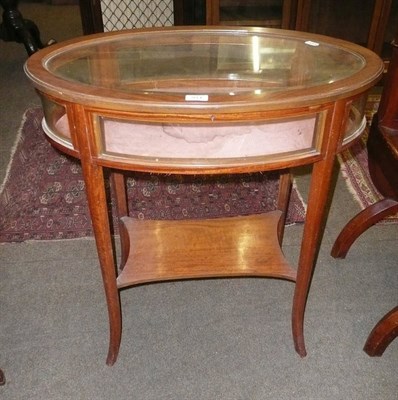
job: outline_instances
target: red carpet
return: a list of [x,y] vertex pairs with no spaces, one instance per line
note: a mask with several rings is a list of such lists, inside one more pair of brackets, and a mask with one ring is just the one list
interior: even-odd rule
[[[1,188],[0,195],[0,242],[20,242],[28,240],[44,240],[67,239],[91,236],[92,232],[89,214],[79,162],[56,151],[47,141],[41,127],[42,110],[38,109],[30,109],[25,113],[6,179]],[[275,209],[275,195],[278,189],[278,177],[276,173],[214,176],[166,176],[150,174],[135,173],[127,180],[130,214],[134,218],[157,219],[187,219],[210,218],[261,213]],[[293,190],[287,221],[290,224],[304,221],[305,210],[304,205],[297,191]]]

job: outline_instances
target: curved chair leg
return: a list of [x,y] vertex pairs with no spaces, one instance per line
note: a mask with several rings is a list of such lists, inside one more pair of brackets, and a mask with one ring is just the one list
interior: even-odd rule
[[381,356],[390,343],[398,336],[398,306],[397,306],[384,316],[376,325],[368,337],[366,343],[364,347],[364,351],[370,356]]
[[5,381],[5,376],[2,370],[0,368],[0,385],[4,385],[6,380]]
[[333,246],[331,254],[334,258],[345,258],[346,255],[351,246],[360,235],[370,227],[384,218],[397,212],[398,212],[398,201],[390,198],[385,198],[373,204],[362,211],[348,222],[340,233]]
[[18,8],[19,0],[0,0],[0,6],[4,9],[3,16],[3,22],[0,27],[0,38],[6,41],[15,41],[19,43],[23,43],[29,56],[43,47],[40,37],[40,33],[38,28],[32,21],[24,19]]

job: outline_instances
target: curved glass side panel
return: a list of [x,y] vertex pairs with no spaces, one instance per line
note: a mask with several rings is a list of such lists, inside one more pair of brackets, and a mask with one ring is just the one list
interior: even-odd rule
[[356,100],[352,103],[347,124],[345,135],[343,141],[342,146],[344,146],[362,134],[365,128],[366,128],[367,120],[365,116],[365,111],[367,96],[363,96]]
[[56,142],[70,149],[75,149],[72,143],[71,136],[66,110],[64,106],[54,102],[43,96],[41,98],[44,114],[44,119],[42,123],[43,128],[46,134],[52,139]]

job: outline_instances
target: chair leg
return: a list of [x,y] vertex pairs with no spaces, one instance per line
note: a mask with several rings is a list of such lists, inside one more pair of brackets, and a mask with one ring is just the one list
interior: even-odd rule
[[370,227],[384,218],[397,212],[398,212],[398,201],[390,198],[385,198],[373,204],[362,211],[348,222],[340,233],[333,246],[331,254],[334,258],[345,258],[346,255],[351,246],[358,237]]
[[398,335],[398,305],[385,315],[376,325],[373,329],[368,337],[364,347],[364,351],[371,357],[378,356],[382,356],[385,350],[388,346]]
[[0,368],[0,385],[4,385],[6,380],[5,381],[5,376],[2,370]]
[[19,0],[0,0],[0,6],[4,9],[3,16],[3,22],[0,27],[0,38],[6,41],[15,41],[19,43],[23,43],[29,56],[40,49],[44,47],[41,41],[39,29],[37,27],[32,21],[24,19],[18,8]]

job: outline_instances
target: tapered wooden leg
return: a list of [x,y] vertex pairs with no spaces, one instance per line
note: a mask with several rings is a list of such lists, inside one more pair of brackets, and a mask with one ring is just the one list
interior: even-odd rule
[[302,358],[307,355],[304,338],[304,316],[308,294],[324,228],[324,224],[328,206],[328,197],[330,186],[332,182],[332,176],[338,139],[344,128],[342,121],[346,120],[349,111],[344,103],[337,103],[333,111],[328,115],[329,119],[325,122],[329,125],[328,134],[328,142],[324,158],[320,161],[314,164],[312,173],[309,193],[308,198],[308,204],[298,265],[296,284],[293,301],[292,320],[292,331],[295,348],[297,352]]
[[397,306],[384,316],[376,325],[373,329],[368,337],[364,347],[364,351],[370,356],[382,356],[385,350],[388,346],[398,335],[398,306]]
[[308,205],[299,260],[293,304],[292,322],[293,338],[297,353],[302,357],[306,356],[306,352],[303,328],[305,307],[318,252],[323,228],[323,221],[326,213],[327,197],[328,190],[317,190],[321,186],[326,187],[330,184],[333,164],[332,162],[323,161],[314,165],[311,181],[311,185],[309,195],[310,200]]
[[121,253],[120,270],[122,270],[125,264],[128,257],[129,251],[129,240],[127,232],[124,225],[121,221],[122,217],[128,216],[128,205],[126,189],[125,183],[125,179],[123,173],[112,171],[111,176],[111,183],[115,196],[117,216],[118,216],[118,223],[120,239],[121,247]]
[[[116,271],[109,218],[103,168],[95,164],[91,158],[90,149],[91,144],[88,135],[78,134],[82,169],[86,190],[87,199],[94,233],[107,304],[110,330],[110,336],[108,354],[106,362],[109,365],[113,365],[117,358],[121,340],[121,312],[119,294],[116,281]],[[83,107],[77,106],[72,110],[75,114],[75,128],[80,132],[85,132],[91,125],[91,120],[85,113]]]
[[110,329],[110,339],[108,355],[106,361],[108,365],[113,365],[117,358],[121,339],[121,313],[119,295],[118,289],[116,283],[116,270],[114,262],[112,243],[112,239],[108,215],[105,186],[103,172],[101,167],[82,162],[82,167],[86,188],[87,196],[98,253],[105,292],[108,310]]
[[290,198],[292,187],[292,176],[289,170],[280,174],[279,185],[279,189],[277,203],[277,208],[282,211],[282,214],[278,226],[278,239],[281,246],[282,244],[284,233],[284,231]]
[[334,258],[345,258],[351,246],[358,237],[369,228],[384,218],[397,212],[398,212],[398,202],[390,198],[385,198],[364,209],[348,222],[340,233],[335,242],[332,249],[331,254]]

